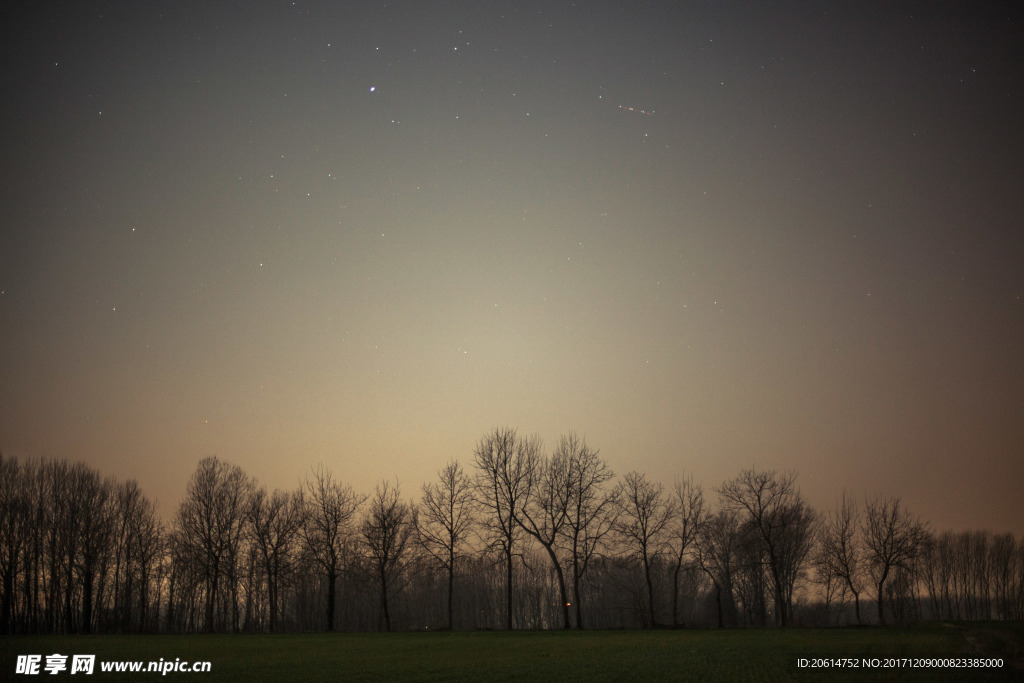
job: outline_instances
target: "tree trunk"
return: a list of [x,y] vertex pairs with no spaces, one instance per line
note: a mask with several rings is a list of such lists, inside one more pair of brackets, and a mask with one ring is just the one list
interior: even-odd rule
[[90,571],[83,577],[82,596],[82,612],[81,616],[82,632],[86,634],[91,633],[91,619],[92,613],[94,581]]
[[724,623],[722,601],[722,592],[721,587],[716,580],[715,585],[718,620],[718,627],[723,629]]
[[208,592],[206,598],[205,615],[206,619],[205,630],[208,632],[214,632],[214,616],[217,587],[218,589],[216,575],[208,576],[207,587]]
[[454,558],[450,555],[448,570],[448,584],[447,607],[447,622],[448,630],[454,630],[454,621],[453,617],[454,611],[453,590],[454,586]]
[[559,564],[555,564],[557,578],[559,585],[561,600],[562,604],[561,607],[563,618],[563,629],[570,629],[570,605],[568,599],[563,572]]
[[327,588],[327,595],[326,618],[328,632],[333,632],[335,627],[335,609],[337,572],[333,570],[327,572],[328,587]]
[[506,626],[507,630],[513,630],[513,614],[512,610],[513,592],[513,556],[511,550],[511,544],[506,549]]
[[582,618],[582,611],[580,595],[580,586],[581,574],[579,564],[579,556],[576,543],[574,538],[573,549],[573,598],[576,616],[576,629],[584,629]]
[[650,565],[646,554],[643,559],[644,570],[646,586],[648,597],[648,604],[650,612],[650,627],[654,629],[657,625],[655,611],[653,588],[653,583],[651,578]]
[[582,617],[580,589],[580,577],[576,575],[574,576],[573,597],[576,615],[576,629],[584,629]]
[[878,583],[877,603],[879,620],[880,625],[885,625],[884,600],[884,590],[885,576]]
[[674,569],[673,574],[673,592],[672,615],[672,624],[674,628],[681,625],[678,618],[678,598],[679,590],[678,586],[679,582],[679,577],[681,570],[681,563],[678,563]]
[[382,569],[380,573],[381,583],[381,592],[380,596],[385,624],[385,629],[387,632],[391,632],[391,623],[388,603],[387,588],[387,579],[386,572]]
[[11,617],[13,610],[13,570],[9,570],[4,572],[3,580],[4,588],[2,603],[0,607],[0,633],[7,635],[13,630],[11,627]]

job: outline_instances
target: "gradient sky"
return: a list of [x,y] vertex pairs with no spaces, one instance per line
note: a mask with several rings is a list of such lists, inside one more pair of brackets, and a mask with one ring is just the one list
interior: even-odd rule
[[1021,3],[903,2],[541,2],[447,3],[22,2],[1,28],[0,445],[5,455],[78,459],[120,479],[135,478],[170,518],[199,459],[210,454],[239,465],[269,487],[293,487],[321,461],[359,490],[396,476],[409,497],[451,457],[470,465],[474,443],[498,425],[541,434],[550,449],[561,433],[577,430],[622,474],[635,468],[666,484],[686,473],[712,488],[747,467],[798,471],[802,491],[818,508],[833,508],[842,490],[897,496],[936,528],[1024,532],[1024,26]]

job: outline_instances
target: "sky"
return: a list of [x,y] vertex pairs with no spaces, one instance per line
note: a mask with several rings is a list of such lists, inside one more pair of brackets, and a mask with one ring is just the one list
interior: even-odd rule
[[410,498],[451,458],[469,467],[478,439],[499,426],[541,436],[549,450],[570,430],[584,436],[618,474],[636,469],[665,484],[689,475],[710,490],[747,468],[796,471],[801,492],[820,511],[834,508],[844,488],[859,496],[897,496],[935,529],[1024,532],[1024,23],[1020,3],[872,2],[171,2],[19,3],[0,27],[0,207],[0,448],[6,456],[79,460],[121,480],[134,478],[170,520],[200,458],[212,455],[238,465],[268,488],[293,488],[320,463],[364,493],[389,478]]

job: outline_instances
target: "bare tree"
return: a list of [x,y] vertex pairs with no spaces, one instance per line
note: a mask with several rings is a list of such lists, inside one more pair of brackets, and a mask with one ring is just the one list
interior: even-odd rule
[[29,548],[29,541],[33,536],[31,525],[31,501],[29,494],[28,468],[21,466],[16,459],[5,457],[0,451],[0,585],[3,592],[0,598],[0,634],[7,634],[13,630],[12,618],[16,599],[15,590],[17,577],[24,572]]
[[859,533],[861,521],[855,500],[844,490],[840,506],[826,517],[820,531],[819,561],[823,571],[841,580],[854,599],[855,614],[858,625],[862,623],[860,604],[860,595],[862,588],[862,545]]
[[709,516],[697,538],[696,547],[698,564],[712,581],[717,609],[717,620],[719,628],[736,623],[736,609],[734,591],[734,577],[741,538],[740,525],[735,510],[722,510],[717,513]]
[[749,520],[745,519],[737,527],[735,542],[735,554],[733,570],[733,586],[737,607],[741,606],[748,625],[762,627],[768,625],[768,616],[771,612],[769,605],[769,597],[772,593],[771,580],[767,572],[768,558],[764,542],[758,531]]
[[995,601],[998,618],[1006,620],[1012,618],[1012,599],[1014,583],[1014,553],[1016,542],[1012,534],[1007,533],[995,535],[991,549],[991,558],[993,597]]
[[356,511],[365,500],[365,496],[357,495],[350,485],[343,485],[334,480],[332,472],[321,465],[313,471],[313,478],[307,478],[305,484],[305,510],[302,534],[306,547],[324,573],[327,583],[326,629],[333,632],[335,624],[337,580],[343,567],[346,540],[352,531],[351,526]]
[[[122,590],[130,574],[130,585],[138,586],[149,578],[141,562],[149,559],[135,552],[130,569],[124,561],[126,548],[141,547],[142,520],[154,522],[153,535],[159,543],[160,529],[151,515],[153,506],[141,496],[134,481],[122,485],[81,463],[39,460],[22,463],[0,456],[0,630],[28,632],[90,632],[106,628],[130,628],[131,598],[124,599]],[[133,524],[122,525],[121,491],[132,491],[136,503]]]
[[616,489],[608,491],[604,485],[613,478],[614,474],[605,461],[599,457],[599,451],[592,449],[574,433],[562,437],[554,453],[563,455],[567,462],[569,497],[563,534],[572,566],[573,598],[577,628],[583,628],[581,584],[590,562],[615,524],[619,509]]
[[988,620],[992,618],[991,600],[992,590],[991,551],[990,553],[991,535],[986,531],[972,531],[969,543],[971,560],[968,565],[970,570],[970,577],[969,581],[973,610],[972,619],[983,619]]
[[148,630],[149,602],[151,583],[163,541],[163,528],[156,516],[154,505],[144,495],[134,479],[115,486],[112,495],[114,540],[113,556],[113,609],[116,621],[121,631]]
[[673,587],[672,608],[672,626],[681,626],[679,615],[679,585],[682,572],[689,559],[697,538],[708,518],[709,512],[705,505],[702,485],[689,478],[674,481],[673,496],[675,514],[669,528],[669,545],[672,555],[672,583]]
[[798,498],[781,510],[778,542],[776,546],[782,590],[782,594],[787,620],[791,620],[794,591],[805,579],[810,556],[817,538],[818,520],[817,515],[803,499]]
[[396,588],[395,583],[399,576],[406,557],[411,535],[415,527],[412,507],[400,499],[400,490],[397,483],[393,486],[383,480],[376,488],[362,526],[362,534],[376,573],[380,591],[380,602],[386,631],[391,631],[391,619],[389,607],[389,593]]
[[665,497],[662,485],[650,483],[644,474],[631,470],[620,484],[618,497],[621,513],[617,522],[618,533],[641,561],[646,589],[651,628],[657,626],[651,566],[654,559],[662,554],[664,549],[664,534],[675,514],[674,505]]
[[55,630],[63,612],[63,631],[74,632],[78,629],[75,610],[75,561],[78,555],[81,538],[79,520],[80,504],[75,493],[78,469],[85,466],[79,463],[77,467],[65,461],[49,462],[48,472],[49,516],[48,568],[46,575],[49,584],[46,597],[48,616]]
[[45,613],[42,607],[45,588],[44,568],[47,562],[47,551],[51,534],[48,528],[49,516],[49,506],[45,503],[48,486],[48,478],[41,460],[30,460],[22,463],[22,481],[27,502],[26,515],[24,522],[24,528],[34,533],[27,533],[22,557],[24,594],[20,617],[14,616],[15,628],[22,631],[46,631],[48,625]]
[[953,604],[954,600],[952,558],[952,544],[953,534],[947,531],[937,535],[929,546],[929,553],[924,572],[934,616],[938,619],[944,618],[949,619],[959,618]]
[[522,528],[519,522],[522,509],[531,494],[541,442],[537,437],[521,437],[511,428],[497,428],[494,432],[483,437],[475,448],[474,459],[477,470],[475,485],[478,501],[487,513],[482,522],[492,546],[499,550],[505,562],[506,574],[506,629],[513,629],[513,568]]
[[473,494],[471,482],[457,461],[453,460],[438,472],[438,482],[424,483],[419,515],[415,517],[419,540],[422,546],[447,574],[447,629],[454,629],[454,582],[456,562],[466,541],[473,522]]
[[252,492],[249,509],[250,528],[254,547],[259,557],[266,583],[269,612],[269,630],[274,633],[278,627],[278,615],[282,583],[294,568],[296,547],[304,519],[304,511],[301,493],[276,490],[268,496],[266,489],[262,487]]
[[0,599],[0,634],[10,633],[15,599],[14,591],[17,575],[23,572],[29,541],[32,537],[32,530],[30,526],[32,504],[28,495],[27,470],[14,459],[5,457],[0,452],[0,589],[4,592]]
[[82,590],[80,623],[82,632],[91,634],[93,625],[96,583],[103,575],[105,561],[112,545],[113,517],[113,507],[111,502],[112,480],[102,480],[99,473],[79,463],[74,466],[75,475],[72,494],[76,500],[77,511],[75,523],[78,527],[79,540],[78,551],[75,556],[75,567],[81,583]]
[[[837,626],[847,604],[848,590],[844,581],[835,572],[832,564],[824,551],[824,530],[822,524],[818,531],[819,535],[811,559],[811,565],[814,571],[814,582],[821,588],[823,595],[823,613],[821,625],[826,626],[833,623]],[[831,618],[834,605],[836,609],[836,618],[834,623]]]
[[522,508],[520,515],[520,522],[525,531],[539,542],[546,551],[556,578],[560,599],[563,629],[570,629],[569,610],[570,605],[567,594],[564,573],[556,544],[560,539],[568,520],[568,509],[572,495],[572,482],[569,458],[564,450],[558,450],[549,458],[540,455],[536,462],[536,478],[532,494]]
[[146,632],[153,629],[150,617],[151,590],[154,590],[155,605],[154,614],[159,616],[160,574],[167,549],[166,531],[164,525],[157,517],[154,503],[142,496],[134,510],[134,518],[130,525],[134,548],[133,561],[128,564],[129,570],[134,566],[137,579],[139,608],[137,622],[139,631]]
[[796,473],[780,474],[773,471],[757,471],[750,469],[723,484],[718,491],[723,508],[742,512],[760,536],[763,543],[774,595],[776,623],[781,626],[789,625],[793,587],[808,554],[813,536],[812,529],[813,515],[804,503],[795,485]]
[[201,460],[188,486],[185,499],[180,503],[175,524],[179,537],[201,573],[205,595],[205,630],[215,631],[217,601],[224,592],[225,609],[220,623],[226,626],[229,620],[233,629],[238,630],[239,622],[237,572],[243,528],[247,518],[247,506],[252,483],[240,467],[231,465],[211,456]]
[[885,625],[885,608],[884,603],[886,583],[896,570],[912,572],[918,557],[926,548],[930,535],[926,525],[910,514],[897,497],[887,499],[879,498],[866,502],[866,513],[863,523],[865,554],[865,563],[874,583],[880,623]]

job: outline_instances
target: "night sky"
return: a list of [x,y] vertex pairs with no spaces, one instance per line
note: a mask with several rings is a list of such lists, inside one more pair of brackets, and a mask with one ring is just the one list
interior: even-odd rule
[[841,493],[896,495],[935,528],[1024,532],[1024,10],[1019,3],[791,2],[542,2],[450,3],[23,2],[1,22],[0,447],[7,456],[81,460],[118,479],[135,478],[169,518],[200,458],[216,454],[272,487],[292,488],[320,462],[361,491],[396,476],[410,498],[452,457],[469,466],[476,441],[499,425],[541,435],[549,448],[570,429],[586,436],[619,475],[635,468],[666,484],[688,473],[711,488],[747,467],[798,471],[801,490],[818,509],[832,509]]

